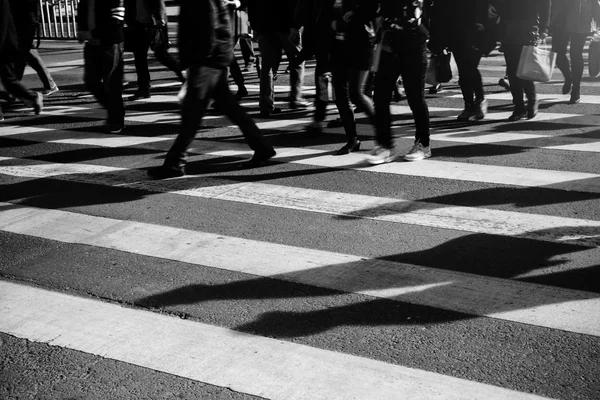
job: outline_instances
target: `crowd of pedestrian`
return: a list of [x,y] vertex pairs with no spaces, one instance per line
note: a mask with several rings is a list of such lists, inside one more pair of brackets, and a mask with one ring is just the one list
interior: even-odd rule
[[[85,84],[107,111],[108,132],[119,133],[124,129],[123,82],[123,43],[134,55],[137,78],[137,90],[130,101],[150,97],[151,80],[148,68],[147,53],[150,48],[158,60],[170,69],[185,86],[181,109],[182,116],[181,129],[162,165],[147,171],[152,178],[165,178],[185,175],[186,152],[210,104],[239,126],[254,154],[244,167],[260,167],[277,153],[238,101],[249,94],[233,51],[239,42],[246,71],[256,66],[260,84],[259,105],[261,118],[274,118],[286,111],[274,105],[274,85],[283,56],[287,56],[290,79],[289,109],[314,107],[313,119],[306,129],[307,134],[317,136],[323,133],[330,83],[340,122],[346,134],[346,142],[336,153],[342,155],[359,150],[361,145],[354,111],[364,112],[373,126],[377,145],[366,158],[372,164],[391,162],[400,156],[392,134],[390,104],[401,95],[397,87],[400,81],[415,122],[415,143],[402,157],[409,162],[431,157],[429,111],[425,95],[426,78],[431,58],[450,52],[456,63],[465,108],[457,117],[458,121],[483,120],[489,110],[478,62],[500,43],[506,63],[506,76],[500,83],[511,92],[513,108],[509,121],[534,118],[538,111],[535,83],[518,77],[517,71],[523,46],[538,46],[550,35],[558,66],[564,77],[563,94],[570,94],[570,104],[579,103],[583,67],[583,50],[588,37],[600,22],[600,0],[204,0],[179,0],[178,61],[169,54],[164,0],[80,0],[78,11],[78,39],[84,43]],[[40,112],[42,108],[42,94],[30,91],[19,82],[26,62],[38,71],[48,95],[59,90],[31,48],[32,35],[28,28],[16,29],[17,15],[26,15],[16,4],[24,4],[30,0],[0,0],[0,76],[5,90]],[[316,95],[312,105],[303,96],[305,60],[314,58]],[[229,89],[229,72],[238,86],[235,95]],[[258,54],[253,47],[253,41],[258,43]]]

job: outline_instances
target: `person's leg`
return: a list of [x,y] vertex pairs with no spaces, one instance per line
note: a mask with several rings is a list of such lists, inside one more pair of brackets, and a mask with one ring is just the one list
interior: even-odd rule
[[225,70],[197,66],[189,68],[187,80],[188,89],[182,104],[182,115],[180,131],[169,151],[166,156],[163,166],[184,172],[187,155],[187,150],[194,139],[198,128],[204,115],[209,102],[214,92],[214,88],[225,73]]
[[402,55],[401,71],[402,81],[403,81],[408,103],[413,115],[416,127],[415,140],[415,144],[420,144],[427,149],[430,145],[430,125],[429,112],[425,97],[425,80],[428,62],[426,53],[425,44],[422,48],[409,51]]
[[123,59],[123,50],[122,43],[104,46],[103,69],[103,84],[106,95],[107,102],[108,124],[111,133],[120,133],[124,126],[124,117],[125,113],[122,96],[122,86],[124,62]]
[[370,74],[369,70],[362,70],[350,69],[349,80],[349,86],[350,100],[366,114],[371,124],[375,125],[375,112],[373,102],[366,94],[367,81]]
[[27,55],[27,62],[30,67],[36,72],[39,78],[42,83],[44,88],[47,93],[43,93],[48,94],[58,91],[58,88],[53,79],[49,71],[46,67],[37,50],[31,48]]
[[240,48],[245,65],[246,70],[255,60],[255,54],[251,38],[246,35],[242,35],[239,39]]
[[156,46],[153,50],[156,60],[157,60],[176,74],[177,78],[183,83],[184,78],[182,74],[181,68],[178,61],[169,53],[166,46]]
[[149,41],[146,32],[146,25],[138,23],[133,25],[132,32],[134,37],[133,46],[134,61],[137,77],[137,84],[138,88],[136,94],[131,97],[132,101],[140,98],[146,98],[150,97],[150,92],[149,92],[151,80],[148,63],[148,57]]
[[302,95],[304,77],[305,63],[304,61],[297,59],[301,45],[301,36],[300,34],[293,43],[286,34],[278,33],[277,36],[289,62],[290,78],[290,96],[289,96],[291,108],[302,107],[308,107],[310,104],[303,100]]
[[11,63],[0,62],[0,80],[6,91],[26,104],[33,107],[36,114],[40,114],[42,107],[42,98],[41,93],[31,91],[18,80],[14,72],[14,67]]
[[99,104],[105,108],[107,107],[107,97],[105,89],[103,85],[103,55],[102,46],[88,43],[86,43],[84,47],[84,74],[83,79],[87,89],[89,90],[99,103]]
[[[245,80],[234,53],[231,63],[229,67],[229,71],[234,81],[238,88],[236,95],[237,98],[240,99],[248,94],[247,90],[245,86]],[[235,43],[234,46],[235,48]]]
[[518,120],[524,118],[526,112],[523,94],[523,80],[522,80],[516,76],[522,46],[511,44],[504,44],[504,54],[507,67],[507,73],[510,84],[510,89],[512,96],[512,101],[514,105],[514,111],[509,120]]
[[280,63],[282,49],[280,43],[274,34],[258,34],[258,43],[261,56],[260,89],[260,95],[259,106],[263,116],[268,116],[276,110],[274,106],[274,94],[273,69]]
[[552,36],[552,51],[556,53],[556,65],[564,76],[565,81],[562,90],[562,94],[567,94],[571,91],[572,81],[572,76],[569,58],[567,56],[567,50],[569,42],[569,35],[563,31],[561,32],[554,32]]
[[217,83],[213,94],[215,101],[222,105],[223,110],[230,120],[240,128],[249,146],[255,153],[255,160],[262,157],[266,162],[266,159],[271,158],[275,153],[271,145],[267,143],[256,124],[248,115],[242,106],[239,105],[235,96],[230,92],[226,74],[224,72]]
[[348,94],[349,81],[349,69],[344,65],[337,65],[333,67],[332,74],[332,80],[335,97],[335,103],[342,121],[347,139],[348,142],[354,141],[357,135],[356,132],[356,126],[355,119]]
[[374,99],[375,121],[376,140],[379,146],[385,149],[392,149],[394,146],[391,130],[391,118],[390,105],[393,89],[399,75],[398,57],[388,52],[382,51],[379,64],[379,68],[374,78]]
[[570,53],[572,69],[572,91],[570,103],[574,104],[580,102],[580,87],[583,74],[584,66],[583,50],[586,42],[587,36],[586,34],[571,34],[571,42]]

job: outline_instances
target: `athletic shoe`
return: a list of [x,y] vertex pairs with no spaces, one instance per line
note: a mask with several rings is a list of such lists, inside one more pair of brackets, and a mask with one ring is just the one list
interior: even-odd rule
[[463,122],[467,121],[472,117],[473,117],[477,114],[473,105],[467,104],[462,112],[457,116],[457,120],[459,121],[463,121]]
[[42,92],[43,95],[48,96],[59,91],[59,89],[57,85],[55,85],[48,89],[44,89]]
[[478,120],[484,119],[486,115],[488,110],[488,103],[487,99],[482,99],[484,100],[480,100],[476,101],[475,110],[475,118]]
[[398,157],[393,151],[393,149],[388,149],[378,146],[372,150],[370,154],[367,157],[367,162],[374,165],[392,162]]
[[424,146],[418,141],[412,148],[403,158],[407,161],[416,161],[431,157],[431,151],[430,146]]
[[185,169],[182,167],[175,167],[164,165],[159,166],[151,168],[146,172],[148,176],[153,179],[166,179],[170,178],[179,177],[185,175]]

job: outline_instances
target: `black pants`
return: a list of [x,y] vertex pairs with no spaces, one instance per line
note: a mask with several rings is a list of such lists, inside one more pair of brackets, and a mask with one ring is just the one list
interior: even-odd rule
[[[132,28],[134,39],[133,46],[134,60],[137,76],[137,84],[139,89],[144,90],[149,90],[151,80],[148,63],[148,51],[150,47],[150,38],[148,34],[148,29],[152,29],[152,25],[139,23],[135,23]],[[181,69],[178,62],[169,54],[166,46],[158,46],[153,49],[155,57],[158,61],[176,74],[179,79],[182,79]]]
[[108,124],[123,124],[125,114],[122,96],[123,64],[123,44],[104,45],[96,44],[92,44],[88,42],[84,48],[84,81],[88,89],[96,98],[101,105],[107,110],[108,116]]
[[30,90],[22,84],[15,74],[15,65],[12,63],[0,62],[0,80],[6,91],[15,97],[21,100],[28,105],[32,104],[37,98],[37,93]]
[[[584,69],[584,62],[583,51],[587,38],[587,34],[572,34],[563,32],[553,34],[552,51],[557,53],[556,65],[560,70],[564,76],[566,81],[571,81],[575,90],[579,91]],[[570,51],[570,63],[567,55],[567,48],[571,42]]]
[[484,92],[482,78],[478,68],[481,57],[481,53],[473,47],[469,47],[456,45],[450,49],[457,64],[460,80],[460,86],[464,101],[466,106],[473,106],[476,101],[480,101],[484,99]]
[[182,106],[182,123],[180,132],[166,156],[165,165],[180,167],[185,165],[188,148],[195,137],[198,128],[206,111],[209,102],[212,98],[218,103],[230,120],[239,126],[250,148],[258,153],[266,153],[274,150],[265,140],[257,126],[240,105],[234,95],[230,92],[227,77],[227,68],[217,69],[204,66],[189,67],[187,82],[188,87]]
[[335,92],[335,103],[339,113],[349,142],[357,137],[357,133],[354,112],[350,104],[350,101],[364,110],[373,125],[376,123],[373,103],[370,98],[366,96],[365,92],[366,82],[369,71],[353,69],[338,65],[333,68],[333,85]]
[[535,103],[536,99],[535,85],[533,81],[525,80],[518,78],[516,75],[523,44],[512,44],[503,43],[504,53],[507,69],[507,73],[510,84],[510,89],[515,107],[515,111],[525,111],[525,105],[523,96],[524,92],[530,106],[531,106]]
[[417,47],[405,48],[401,53],[397,54],[382,51],[378,70],[375,74],[374,91],[375,119],[376,138],[379,145],[389,149],[394,146],[391,131],[391,118],[390,105],[394,88],[400,75],[403,83],[407,100],[415,120],[416,128],[415,139],[424,146],[429,146],[430,135],[429,130],[429,111],[426,103],[424,90],[426,73],[428,62],[426,54],[426,44]]

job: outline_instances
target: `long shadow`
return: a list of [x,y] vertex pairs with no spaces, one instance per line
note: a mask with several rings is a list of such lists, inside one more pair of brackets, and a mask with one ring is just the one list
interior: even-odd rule
[[[196,304],[211,301],[257,299],[282,299],[335,296],[349,291],[354,293],[387,292],[386,298],[336,306],[309,312],[270,312],[262,314],[257,320],[238,326],[238,330],[278,337],[292,337],[316,334],[340,326],[366,326],[422,324],[461,320],[554,304],[584,299],[600,298],[600,289],[596,284],[600,276],[600,265],[564,272],[534,275],[520,280],[519,276],[559,264],[556,257],[585,250],[589,248],[567,244],[539,244],[527,239],[508,238],[491,235],[472,234],[423,251],[399,254],[372,260],[310,268],[294,272],[216,285],[193,284],[138,299],[135,304],[145,307],[161,308],[184,304]],[[472,274],[524,281],[591,292],[585,295],[581,292],[557,292],[551,296],[538,296],[534,293],[519,299],[501,299],[502,283],[498,283],[498,288],[489,286],[490,299],[478,298],[477,315],[467,312],[473,305],[463,306],[464,310],[456,311],[462,302],[447,297],[450,293],[457,296],[456,291],[465,290],[468,299],[470,289],[461,282],[436,275],[435,270],[468,272]],[[415,265],[433,269],[418,283],[410,273]],[[440,306],[440,298],[448,300],[448,306]],[[499,257],[507,252],[514,255]],[[568,231],[571,227],[556,228]],[[416,285],[422,289],[410,290]],[[597,229],[590,234],[600,234]]]

